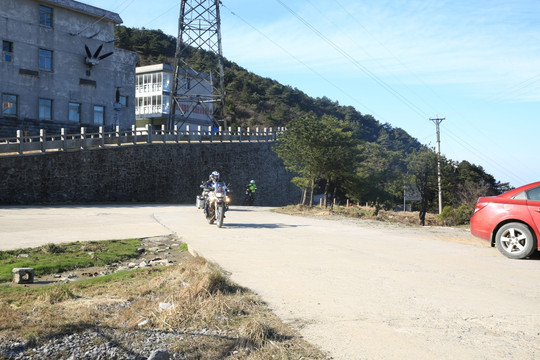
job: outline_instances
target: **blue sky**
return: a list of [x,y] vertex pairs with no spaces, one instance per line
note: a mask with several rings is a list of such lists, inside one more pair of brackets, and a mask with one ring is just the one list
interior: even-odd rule
[[[297,88],[312,97],[327,97],[344,105],[351,105],[364,114],[371,114],[382,123],[402,128],[425,145],[436,146],[435,126],[430,118],[446,118],[441,124],[441,153],[454,161],[466,160],[481,166],[498,180],[516,186],[540,180],[540,163],[536,146],[540,137],[540,0],[478,0],[430,1],[408,0],[257,0],[222,0],[221,15],[224,56],[250,71]],[[180,1],[164,0],[151,2],[140,0],[87,0],[86,3],[119,13],[126,26],[161,30],[176,37]]]

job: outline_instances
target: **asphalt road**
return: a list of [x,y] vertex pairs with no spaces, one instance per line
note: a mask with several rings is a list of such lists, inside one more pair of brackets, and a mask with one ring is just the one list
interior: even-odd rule
[[127,206],[0,207],[0,249],[9,249],[58,242],[155,236],[175,233],[185,241],[193,251],[219,264],[231,274],[232,280],[257,292],[282,319],[296,327],[307,340],[325,350],[335,359],[540,359],[540,255],[531,260],[509,260],[482,241],[472,238],[466,230],[394,226],[379,223],[326,220],[291,216],[270,212],[268,208],[234,207],[228,212],[222,229],[206,224],[201,211],[192,206],[147,205]]

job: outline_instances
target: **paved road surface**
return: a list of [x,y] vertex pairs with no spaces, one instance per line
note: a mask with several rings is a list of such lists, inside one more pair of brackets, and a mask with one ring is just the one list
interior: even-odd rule
[[401,227],[369,222],[334,221],[289,216],[271,212],[266,208],[235,207],[228,212],[223,229],[206,224],[201,212],[193,206],[134,206],[44,207],[0,207],[0,249],[34,246],[55,241],[92,240],[162,235],[174,232],[201,255],[220,264],[236,282],[259,293],[282,319],[298,328],[307,340],[319,346],[337,359],[540,359],[540,256],[524,261],[508,260],[486,244],[471,237],[466,230]]

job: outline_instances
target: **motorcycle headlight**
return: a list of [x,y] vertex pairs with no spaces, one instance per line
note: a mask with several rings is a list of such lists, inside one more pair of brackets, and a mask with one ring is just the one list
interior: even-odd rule
[[220,192],[218,192],[217,194],[216,192],[216,197],[221,198],[225,195],[224,194]]
[[226,196],[225,201],[228,203],[230,203],[231,200],[229,196]]

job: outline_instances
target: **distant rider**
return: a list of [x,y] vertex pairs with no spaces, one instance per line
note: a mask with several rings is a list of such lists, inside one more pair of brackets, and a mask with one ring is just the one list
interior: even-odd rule
[[246,190],[246,197],[247,197],[246,201],[248,205],[253,205],[254,200],[255,192],[257,188],[255,182],[255,180],[251,180],[249,184],[245,186]]

